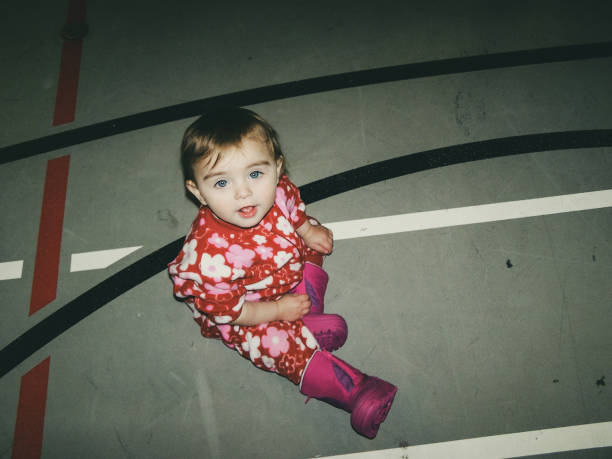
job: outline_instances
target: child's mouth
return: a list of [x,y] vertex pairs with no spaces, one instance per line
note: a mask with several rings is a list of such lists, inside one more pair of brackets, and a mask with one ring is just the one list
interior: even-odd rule
[[246,206],[238,210],[240,215],[244,218],[250,218],[256,215],[257,210],[256,206]]

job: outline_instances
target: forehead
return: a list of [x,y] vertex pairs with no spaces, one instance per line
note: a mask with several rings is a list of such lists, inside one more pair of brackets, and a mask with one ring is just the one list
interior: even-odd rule
[[216,147],[214,151],[204,157],[195,165],[195,169],[201,173],[207,173],[221,171],[227,168],[233,168],[246,167],[252,163],[256,162],[260,163],[264,161],[274,164],[274,152],[271,143],[264,140],[258,137],[245,137],[239,144]]

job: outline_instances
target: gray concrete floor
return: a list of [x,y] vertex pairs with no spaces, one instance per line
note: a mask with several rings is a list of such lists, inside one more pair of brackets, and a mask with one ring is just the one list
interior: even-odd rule
[[[49,355],[51,359],[42,454],[44,458],[172,457],[176,458],[219,457],[297,458],[350,453],[612,420],[612,386],[596,384],[604,376],[612,382],[612,209],[605,209],[339,241],[325,265],[331,277],[326,301],[328,310],[342,314],[349,324],[349,339],[338,355],[367,372],[386,378],[400,387],[395,404],[375,441],[355,435],[344,412],[312,399],[307,406],[295,385],[258,370],[216,342],[204,340],[184,307],[173,299],[165,271],[131,289],[42,347],[0,379],[0,458],[10,458],[21,376]],[[51,126],[62,43],[58,33],[66,17],[66,2],[9,2],[1,7],[0,147],[144,111],[241,90],[338,73],[458,57],[611,41],[612,7],[608,1],[468,2],[244,2],[234,3],[123,1],[89,2],[75,122],[60,127]],[[0,281],[0,345],[4,347],[70,301],[132,263],[185,234],[197,209],[184,196],[177,159],[178,145],[188,118],[63,148],[1,165],[0,261],[25,260],[22,279]],[[520,135],[612,128],[612,57],[485,70],[356,87],[251,105],[280,132],[294,182],[300,185],[382,160],[463,143]],[[327,222],[612,189],[612,146],[532,153],[450,166],[398,177],[327,198],[308,206],[311,214]],[[57,299],[33,316],[28,315],[46,161],[68,153],[71,157]],[[143,245],[142,249],[104,270],[69,273],[70,253]],[[610,448],[559,454],[551,457],[612,458]]]

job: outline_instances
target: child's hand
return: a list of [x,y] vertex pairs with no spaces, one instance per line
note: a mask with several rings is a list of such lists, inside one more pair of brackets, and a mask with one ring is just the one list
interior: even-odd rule
[[278,320],[294,321],[300,319],[310,311],[311,303],[308,294],[286,294],[281,299],[276,301],[278,312]]
[[313,225],[308,222],[298,229],[298,233],[302,238],[308,247],[321,253],[326,254],[331,254],[333,247],[333,234],[331,230],[321,225]]

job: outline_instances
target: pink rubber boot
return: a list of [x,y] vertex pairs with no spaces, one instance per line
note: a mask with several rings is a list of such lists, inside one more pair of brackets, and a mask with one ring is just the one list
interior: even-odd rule
[[333,351],[339,349],[346,341],[348,334],[347,325],[344,319],[340,316],[336,314],[317,314],[309,313],[301,318],[304,323],[314,336],[317,342],[322,349],[328,351]]
[[328,275],[322,268],[312,263],[306,262],[304,266],[303,280],[295,287],[295,293],[300,294],[308,294],[311,302],[311,308],[309,314],[305,315],[302,319],[306,326],[313,334],[322,349],[329,351],[333,351],[339,349],[346,341],[348,334],[347,325],[344,319],[340,315],[334,314],[324,314],[324,297],[328,281]]
[[364,374],[328,352],[318,350],[312,357],[305,370],[299,390],[305,395],[319,399],[351,413],[351,426],[360,434],[373,439],[378,431],[380,425],[385,419],[392,405],[397,389],[394,385],[375,377]]
[[324,298],[329,278],[328,274],[319,266],[309,262],[304,263],[303,280],[295,287],[295,293],[300,294],[308,294],[311,301],[311,314],[322,314],[324,311]]

